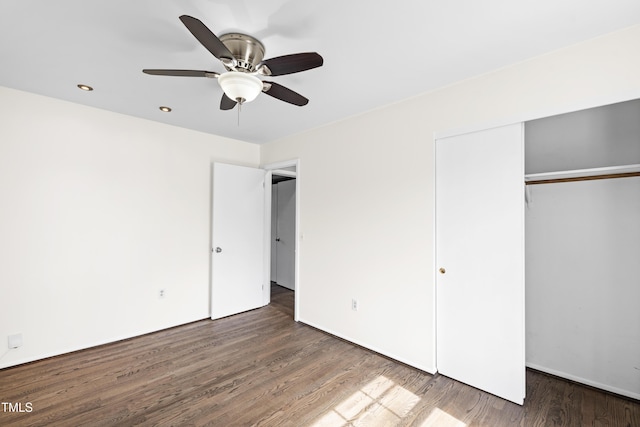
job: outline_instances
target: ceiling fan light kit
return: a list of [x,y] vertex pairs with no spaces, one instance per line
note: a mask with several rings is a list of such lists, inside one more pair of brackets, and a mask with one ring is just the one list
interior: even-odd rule
[[217,78],[224,93],[220,103],[220,110],[229,110],[234,108],[236,104],[240,105],[252,101],[262,92],[275,98],[297,106],[302,106],[308,104],[308,99],[292,90],[273,82],[263,81],[255,75],[270,76],[277,76],[296,73],[323,66],[323,58],[315,52],[292,54],[264,60],[265,48],[261,42],[253,37],[239,33],[229,33],[218,37],[212,32],[199,20],[187,15],[181,15],[180,20],[200,43],[220,61],[227,71],[221,74],[214,71],[162,69],[143,69],[144,73],[152,75]]
[[240,104],[253,101],[263,89],[263,84],[260,79],[251,74],[237,71],[230,71],[220,75],[218,78],[218,82],[226,95],[231,99]]

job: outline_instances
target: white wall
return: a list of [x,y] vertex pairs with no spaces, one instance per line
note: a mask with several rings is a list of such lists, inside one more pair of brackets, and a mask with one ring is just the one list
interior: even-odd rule
[[[300,248],[299,316],[300,320],[425,370],[435,372],[434,275],[434,132],[447,132],[453,129],[485,128],[640,97],[640,25],[531,60],[384,108],[262,146],[262,164],[300,157],[299,184],[301,188],[300,232],[304,235]],[[355,313],[349,303],[354,297],[360,300],[360,309]]]
[[527,362],[528,366],[618,393],[640,399],[640,270],[640,177],[549,184],[529,186],[532,200],[526,211],[526,296]]
[[[210,180],[211,162],[216,161],[256,166],[259,161],[259,146],[200,133],[0,87],[0,283],[0,368],[161,329],[209,317]],[[24,345],[7,352],[6,336],[17,333],[23,334]],[[159,289],[166,289],[166,298],[159,299]]]

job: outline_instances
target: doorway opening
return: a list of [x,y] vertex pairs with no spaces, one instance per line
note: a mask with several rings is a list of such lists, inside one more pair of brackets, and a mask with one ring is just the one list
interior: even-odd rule
[[295,197],[296,181],[295,177],[272,174],[271,197],[271,249],[270,272],[270,282],[295,292]]
[[298,276],[299,254],[299,185],[300,181],[298,160],[293,160],[262,166],[267,172],[268,193],[267,200],[271,203],[266,212],[270,218],[268,222],[271,231],[267,233],[270,243],[266,246],[269,254],[266,264],[269,270],[269,300],[275,304],[279,298],[292,298],[294,302],[293,319],[298,321],[298,303],[299,289]]

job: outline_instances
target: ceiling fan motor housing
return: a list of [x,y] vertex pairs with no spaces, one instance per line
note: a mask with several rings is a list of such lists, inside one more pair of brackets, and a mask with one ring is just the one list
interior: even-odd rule
[[[250,73],[255,71],[258,64],[263,60],[265,53],[265,49],[263,44],[255,38],[248,35],[237,33],[230,33],[219,36],[219,40],[230,50],[237,62],[236,67],[236,71],[242,71]],[[229,71],[233,70],[225,64],[225,68]]]

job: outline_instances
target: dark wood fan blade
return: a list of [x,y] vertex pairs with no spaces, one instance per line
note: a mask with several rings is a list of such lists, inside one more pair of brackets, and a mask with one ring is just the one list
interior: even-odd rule
[[282,56],[269,59],[262,61],[261,66],[266,66],[270,70],[264,73],[266,75],[278,76],[300,72],[319,67],[323,65],[323,58],[318,53],[312,52],[307,53],[301,53]]
[[220,59],[224,58],[233,59],[233,55],[214,33],[209,30],[201,21],[193,17],[186,15],[179,16],[179,18],[187,28],[203,46],[213,54],[216,58]]
[[270,87],[263,92],[273,97],[292,104],[294,105],[301,106],[308,104],[309,100],[303,96],[297,93],[292,90],[273,82],[264,82]]
[[234,108],[237,103],[237,102],[228,97],[225,93],[223,93],[220,104],[220,109],[223,110],[230,110]]
[[196,70],[185,70],[163,69],[143,69],[142,71],[147,74],[153,75],[174,76],[197,77],[204,77],[215,78],[219,76],[219,73],[214,72],[210,71]]

